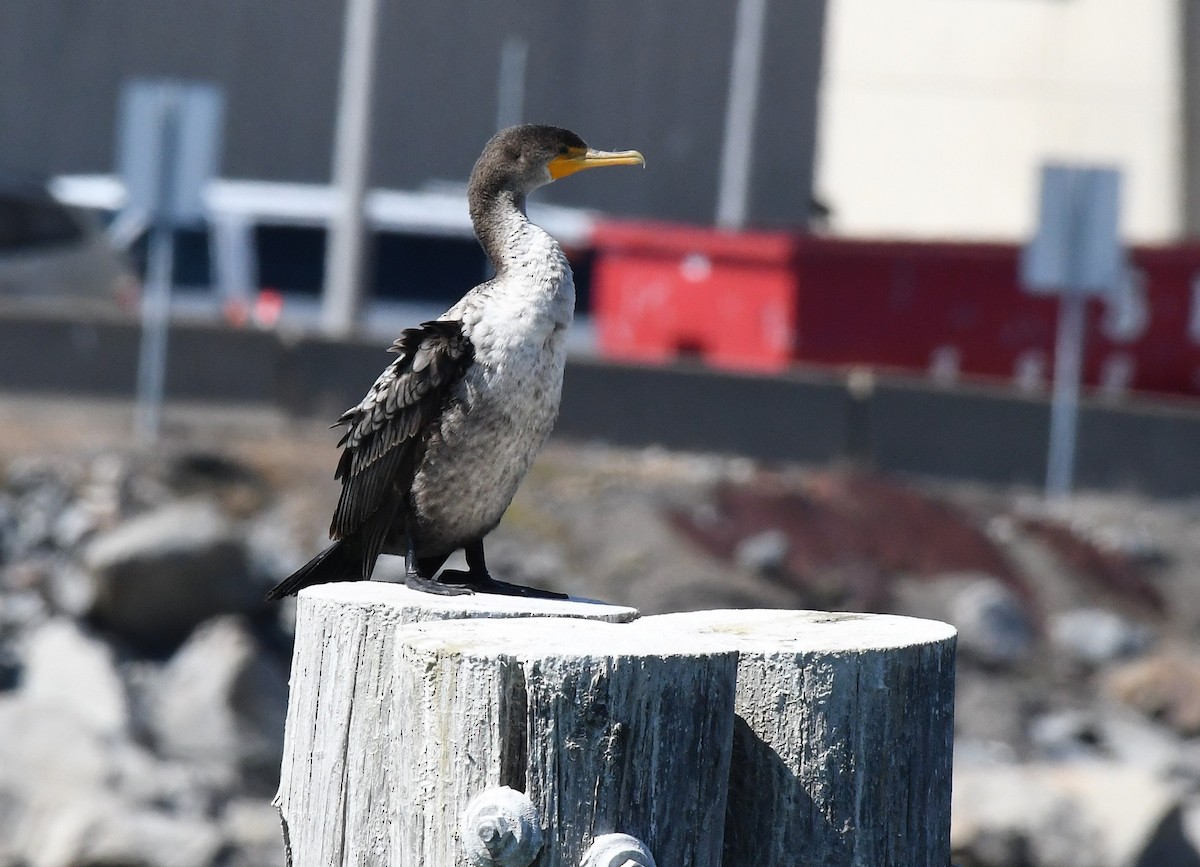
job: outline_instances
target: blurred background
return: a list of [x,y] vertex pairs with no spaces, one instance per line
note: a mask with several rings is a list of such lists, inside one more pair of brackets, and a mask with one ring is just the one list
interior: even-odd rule
[[[264,605],[263,592],[322,547],[336,493],[333,418],[358,400],[390,357],[383,350],[401,327],[435,316],[489,272],[466,215],[465,178],[495,129],[526,120],[570,127],[596,148],[642,150],[648,169],[584,174],[535,194],[529,213],[568,249],[580,293],[560,425],[487,549],[498,576],[658,612],[706,607],[788,607],[883,611],[946,619],[960,628],[953,843],[961,867],[1200,866],[1200,7],[1184,0],[658,0],[615,0],[602,4],[273,0],[8,0],[0,5],[0,867],[254,867],[284,863],[273,795],[281,750],[294,605]],[[1105,209],[1042,197],[1045,165],[1099,169],[1118,191]],[[1033,249],[1057,249],[1064,280],[1034,280]],[[1097,285],[1083,286],[1077,249],[1110,266]],[[384,557],[376,577],[398,579],[402,567]]]

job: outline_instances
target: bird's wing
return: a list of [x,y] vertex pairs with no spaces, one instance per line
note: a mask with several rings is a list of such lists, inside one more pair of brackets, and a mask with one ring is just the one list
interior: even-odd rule
[[451,391],[473,361],[474,350],[459,320],[434,320],[404,331],[389,350],[399,356],[379,377],[361,403],[344,413],[334,425],[348,428],[338,445],[345,447],[335,475],[344,485],[330,528],[331,538],[339,539],[361,531],[370,563],[378,555],[407,493],[420,460],[428,427],[443,409]]

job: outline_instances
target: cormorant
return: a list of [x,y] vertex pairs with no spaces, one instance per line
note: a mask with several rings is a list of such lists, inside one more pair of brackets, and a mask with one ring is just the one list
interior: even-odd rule
[[[637,151],[605,152],[589,148],[577,134],[553,126],[523,125],[502,130],[487,143],[473,169],[467,192],[473,227],[496,275],[473,289],[438,319],[404,330],[389,351],[397,354],[358,405],[345,412],[333,426],[346,426],[336,476],[343,484],[329,533],[335,542],[269,592],[267,599],[277,599],[317,583],[369,579],[381,552],[405,555],[407,586],[440,594],[483,592],[553,596],[492,579],[485,564],[483,538],[497,525],[554,424],[559,408],[565,359],[565,332],[572,320],[575,296],[571,269],[559,244],[525,215],[525,198],[535,189],[585,168],[645,164]],[[436,574],[450,554],[464,548],[469,570]]]

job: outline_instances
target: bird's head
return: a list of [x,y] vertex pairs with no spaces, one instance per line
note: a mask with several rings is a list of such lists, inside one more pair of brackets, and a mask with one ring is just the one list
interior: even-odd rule
[[511,191],[521,196],[555,180],[588,168],[621,165],[645,165],[644,157],[637,151],[602,151],[591,148],[575,133],[558,127],[528,124],[507,128],[494,135],[485,147],[472,172],[471,186]]

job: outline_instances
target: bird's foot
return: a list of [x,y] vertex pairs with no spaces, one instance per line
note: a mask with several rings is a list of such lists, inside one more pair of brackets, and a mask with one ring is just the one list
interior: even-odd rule
[[443,579],[453,579],[453,586],[467,587],[474,592],[530,598],[564,600],[570,598],[566,594],[510,583],[493,578],[490,574],[457,570],[446,570],[441,573]]
[[446,582],[424,577],[416,573],[410,573],[406,576],[405,583],[407,587],[414,590],[443,596],[466,595],[474,593],[473,587],[460,584]]

